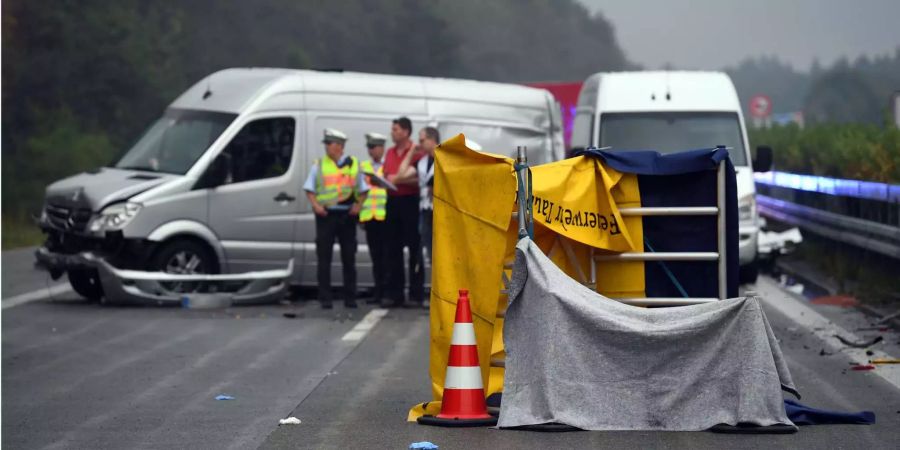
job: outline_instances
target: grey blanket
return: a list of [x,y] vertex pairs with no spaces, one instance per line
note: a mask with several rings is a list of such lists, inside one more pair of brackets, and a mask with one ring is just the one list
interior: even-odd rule
[[797,394],[786,363],[757,298],[738,298],[700,305],[652,309],[629,306],[601,296],[573,280],[552,263],[530,239],[522,239],[517,246],[517,256],[510,285],[509,303],[503,333],[507,357],[499,427],[509,427],[557,422],[588,430],[705,430],[717,424],[793,425],[786,416],[781,389]]

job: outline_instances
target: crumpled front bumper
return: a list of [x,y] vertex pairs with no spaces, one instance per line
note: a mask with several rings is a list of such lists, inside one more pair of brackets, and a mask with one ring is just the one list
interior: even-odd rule
[[[74,254],[59,254],[51,252],[42,247],[36,253],[38,260],[50,267],[83,268],[92,268],[97,270],[107,303],[123,304],[178,305],[188,304],[195,297],[215,297],[224,300],[223,305],[247,305],[273,303],[283,299],[288,289],[294,268],[293,261],[289,261],[285,269],[258,271],[235,274],[175,274],[124,269],[116,268],[102,257],[90,252]],[[195,283],[202,286],[202,291],[186,293],[169,290],[166,283]]]
[[95,267],[95,263],[93,259],[86,259],[83,255],[86,253],[71,254],[55,253],[43,246],[35,250],[35,256],[37,263],[49,271],[53,279],[57,279],[64,274],[66,270],[77,269],[90,269]]
[[[226,304],[243,305],[273,303],[284,298],[293,270],[293,261],[290,261],[285,269],[249,272],[237,274],[175,274],[119,269],[114,267],[103,259],[97,259],[96,264],[107,301],[118,303],[169,304],[181,305],[192,296],[207,296],[213,294],[220,297],[225,296],[229,298]],[[168,282],[198,283],[204,285],[204,292],[186,293],[170,291],[164,286]]]

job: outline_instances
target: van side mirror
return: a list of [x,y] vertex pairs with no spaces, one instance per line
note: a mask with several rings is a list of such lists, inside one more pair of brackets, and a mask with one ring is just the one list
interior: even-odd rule
[[195,189],[200,189],[213,188],[227,183],[231,169],[231,155],[223,152],[218,155],[213,161],[202,176],[195,187]]
[[773,157],[772,148],[768,146],[758,146],[756,150],[756,156],[753,162],[753,168],[754,172],[766,172],[770,171],[772,167]]

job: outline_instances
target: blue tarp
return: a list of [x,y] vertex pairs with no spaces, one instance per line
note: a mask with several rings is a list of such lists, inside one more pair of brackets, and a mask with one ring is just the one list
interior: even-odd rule
[[812,408],[799,403],[790,399],[785,399],[784,402],[787,415],[796,425],[844,424],[874,424],[876,420],[874,412],[868,411],[863,411],[851,413],[823,410]]
[[[725,148],[701,149],[663,155],[654,151],[607,151],[592,148],[575,153],[599,158],[608,166],[621,172],[637,174],[642,207],[683,206],[716,206],[716,169],[719,162],[726,160],[726,251],[728,287],[727,294],[729,298],[738,296],[739,276],[737,189],[735,169]],[[642,218],[646,251],[667,252],[717,252],[717,225],[715,216],[654,216]],[[645,266],[646,293],[648,297],[682,297],[679,283],[689,297],[718,297],[718,285],[710,280],[718,280],[717,262],[647,262]],[[673,282],[666,268],[678,283]]]

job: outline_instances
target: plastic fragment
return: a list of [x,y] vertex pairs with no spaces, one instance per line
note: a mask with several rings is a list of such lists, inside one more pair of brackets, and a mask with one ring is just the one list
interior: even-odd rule
[[875,366],[871,364],[858,364],[851,367],[851,370],[858,371],[865,371],[874,370]]
[[217,396],[216,395],[215,400],[219,401],[228,400],[233,400],[236,398],[235,397],[225,394],[221,394]]
[[868,341],[857,342],[853,342],[839,335],[835,335],[836,338],[844,344],[851,347],[858,348],[865,348],[873,345],[883,340],[883,336],[878,336]]
[[876,358],[878,359],[873,359],[869,360],[869,363],[874,364],[900,364],[900,358]]
[[438,446],[430,442],[426,441],[417,442],[410,444],[409,449],[412,450],[435,450],[439,448]]
[[301,424],[301,420],[297,418],[292,416],[285,419],[280,419],[279,421],[279,425],[297,425]]

